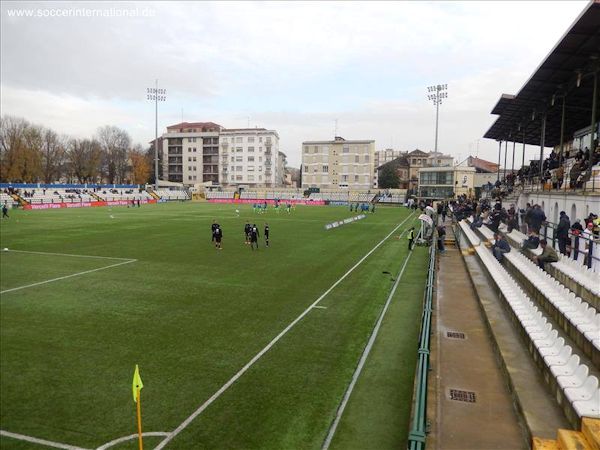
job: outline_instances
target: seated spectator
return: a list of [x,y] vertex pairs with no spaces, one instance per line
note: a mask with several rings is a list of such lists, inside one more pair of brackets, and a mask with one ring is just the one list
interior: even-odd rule
[[527,239],[524,240],[521,248],[524,250],[527,249],[535,249],[539,247],[540,241],[539,237],[535,231],[531,231]]
[[500,262],[502,262],[504,253],[509,253],[511,249],[509,244],[503,235],[499,233],[494,233],[494,238],[495,242],[492,246],[492,251],[496,259]]
[[538,265],[541,269],[545,269],[545,264],[559,261],[558,260],[558,256],[556,252],[552,247],[547,245],[547,241],[543,238],[539,243],[542,249],[542,253],[538,256],[534,256],[534,260]]

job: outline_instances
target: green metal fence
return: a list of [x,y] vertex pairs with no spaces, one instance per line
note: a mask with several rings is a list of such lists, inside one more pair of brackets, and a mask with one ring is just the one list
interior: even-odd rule
[[425,448],[426,434],[427,389],[429,366],[430,342],[433,288],[435,277],[435,267],[436,245],[432,244],[430,250],[429,266],[428,270],[426,287],[424,297],[424,302],[419,341],[418,358],[415,381],[415,388],[412,423],[408,438],[408,443],[407,448],[411,450],[421,450]]

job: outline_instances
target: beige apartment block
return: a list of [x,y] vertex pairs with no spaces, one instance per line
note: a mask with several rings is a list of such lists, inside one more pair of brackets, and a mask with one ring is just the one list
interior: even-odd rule
[[368,190],[372,188],[373,179],[375,144],[375,140],[346,140],[340,136],[331,141],[305,141],[302,145],[302,188],[314,187],[321,188],[345,188],[359,190]]

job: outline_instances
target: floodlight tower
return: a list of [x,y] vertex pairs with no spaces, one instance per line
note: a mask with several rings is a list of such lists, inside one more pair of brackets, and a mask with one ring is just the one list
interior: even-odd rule
[[158,80],[155,80],[155,88],[147,88],[147,100],[154,100],[155,104],[155,136],[154,147],[155,153],[154,157],[155,167],[155,189],[158,189],[158,178],[159,180],[158,172],[158,124],[157,120],[158,114],[158,101],[166,101],[166,89],[158,89]]
[[447,98],[447,84],[440,84],[436,85],[427,87],[429,93],[428,95],[428,99],[431,100],[436,107],[436,114],[435,137],[435,146],[434,151],[437,152],[438,148],[438,132],[439,110],[439,106],[442,102],[442,98]]

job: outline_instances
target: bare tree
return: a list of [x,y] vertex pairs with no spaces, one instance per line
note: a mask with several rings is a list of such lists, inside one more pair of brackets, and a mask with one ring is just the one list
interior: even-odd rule
[[23,119],[12,116],[3,116],[0,120],[0,179],[5,182],[9,181],[22,181],[22,169],[21,154],[25,146],[25,135],[26,129],[30,126],[28,122]]
[[139,143],[129,152],[129,160],[131,164],[131,175],[130,179],[133,184],[144,184],[148,182],[151,170],[151,159]]
[[127,132],[115,126],[107,126],[98,128],[97,137],[102,149],[103,154],[102,163],[102,173],[108,183],[112,184],[116,182],[121,182],[125,179],[128,167],[127,158],[127,152],[131,144],[131,140]]
[[98,141],[87,139],[72,139],[69,143],[68,157],[71,174],[81,183],[94,182],[101,176],[102,152],[102,148]]
[[44,129],[42,135],[43,140],[42,161],[43,178],[45,183],[50,183],[59,179],[62,174],[65,157],[65,145],[64,140],[59,137],[57,133],[50,129]]

